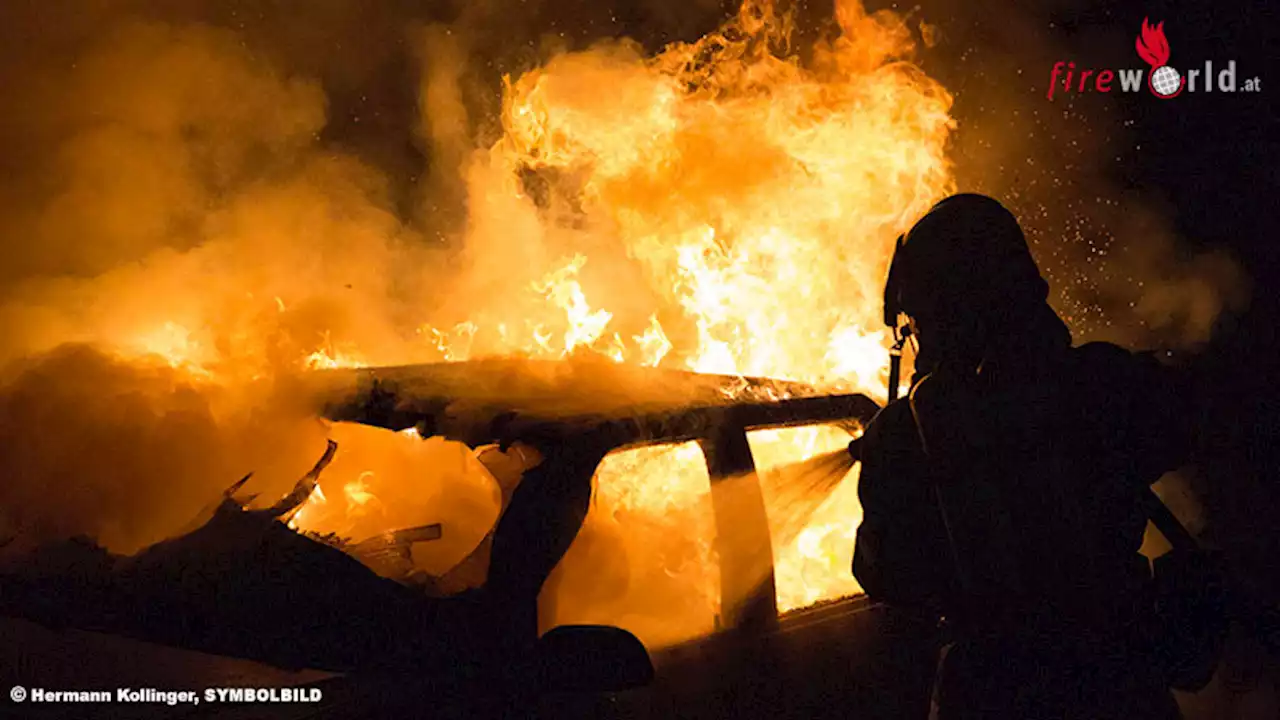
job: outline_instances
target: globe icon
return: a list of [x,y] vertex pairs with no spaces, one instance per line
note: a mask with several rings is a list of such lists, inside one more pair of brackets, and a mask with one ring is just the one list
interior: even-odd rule
[[1171,96],[1177,93],[1180,88],[1181,82],[1181,77],[1177,70],[1169,66],[1163,66],[1153,70],[1150,80],[1153,91],[1159,95],[1167,97]]

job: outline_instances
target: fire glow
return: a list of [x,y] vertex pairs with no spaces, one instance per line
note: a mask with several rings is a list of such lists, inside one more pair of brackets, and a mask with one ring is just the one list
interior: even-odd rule
[[[464,169],[469,216],[448,303],[412,319],[395,340],[361,344],[363,325],[392,325],[389,318],[279,337],[306,309],[307,293],[257,271],[207,287],[207,294],[169,307],[156,302],[105,341],[128,355],[156,355],[207,383],[256,377],[283,363],[297,369],[465,360],[504,354],[552,359],[590,352],[621,362],[715,373],[783,378],[884,398],[887,336],[880,328],[880,288],[894,236],[954,187],[945,147],[953,126],[950,94],[912,63],[913,31],[897,14],[867,12],[855,1],[836,2],[836,32],[802,53],[792,47],[792,19],[768,2],[749,0],[722,29],[691,44],[673,44],[652,57],[625,40],[561,55],[504,83],[499,140],[475,151]],[[666,642],[709,629],[718,603],[705,471],[696,446],[651,449],[610,458],[597,474],[597,502],[583,534],[611,532],[634,579],[657,567],[675,592],[706,612],[689,621],[665,617],[666,634],[637,630],[646,641]],[[789,546],[774,548],[780,609],[787,610],[858,592],[850,571],[853,535],[860,518],[853,481],[844,483]],[[372,512],[390,479],[380,472],[337,477],[333,471],[293,521],[298,528],[326,531],[309,520],[339,512]],[[813,428],[752,437],[761,470],[838,447],[847,437]],[[638,583],[594,608],[564,579],[556,617],[627,623],[649,603]],[[340,451],[359,464],[360,444],[344,443]],[[572,549],[561,570],[569,576],[581,554]],[[307,261],[297,258],[272,266],[282,274]],[[438,279],[443,270],[423,267],[423,276]]]
[[[488,179],[481,208],[508,205],[549,233],[548,223],[573,223],[618,246],[638,262],[661,311],[679,309],[683,342],[674,344],[658,313],[650,313],[641,333],[618,328],[611,303],[623,288],[583,289],[593,258],[581,254],[565,259],[528,286],[545,300],[546,314],[498,324],[469,316],[452,332],[432,331],[447,358],[466,359],[454,337],[476,352],[484,341],[497,343],[493,350],[555,357],[586,350],[627,362],[685,367],[695,371],[780,377],[881,395],[884,384],[884,335],[876,329],[880,281],[894,233],[951,188],[943,149],[951,125],[947,93],[900,58],[908,53],[909,33],[893,15],[868,16],[855,4],[841,3],[837,18],[844,34],[816,51],[811,65],[768,52],[768,46],[787,40],[787,20],[766,4],[748,3],[730,27],[693,45],[673,45],[654,58],[643,58],[629,45],[553,58],[547,65],[507,82],[502,136],[473,172]],[[697,481],[701,457],[686,447],[668,452],[666,460],[608,463],[597,476],[600,515],[647,515],[646,522],[617,522],[630,557],[669,545],[658,536],[706,504],[706,480]],[[851,482],[790,546],[775,548],[779,606],[785,610],[858,591],[849,571],[853,535],[860,515]],[[752,441],[762,469],[831,449],[842,438],[809,430]],[[695,567],[665,568],[699,586],[709,603],[715,600],[710,538],[705,531]],[[530,172],[550,180],[537,199],[516,179]]]

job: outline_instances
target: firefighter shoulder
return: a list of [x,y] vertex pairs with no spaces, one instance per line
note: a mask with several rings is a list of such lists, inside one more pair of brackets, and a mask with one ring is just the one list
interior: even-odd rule
[[879,413],[864,434],[861,446],[861,468],[858,491],[864,516],[857,532],[852,570],[863,589],[872,599],[943,615],[947,600],[956,591],[949,546],[908,401],[904,399],[891,403]]

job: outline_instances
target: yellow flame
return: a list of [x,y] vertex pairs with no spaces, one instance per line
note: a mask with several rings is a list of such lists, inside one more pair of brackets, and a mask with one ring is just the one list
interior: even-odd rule
[[323,334],[323,342],[322,346],[308,355],[303,361],[303,367],[313,370],[351,367],[363,367],[367,364],[355,352],[348,352],[335,348],[328,332]]
[[[650,58],[627,42],[558,55],[540,67],[504,81],[500,138],[467,167],[469,262],[501,268],[503,283],[488,283],[461,311],[408,318],[402,344],[390,348],[351,343],[346,334],[289,344],[287,363],[315,369],[512,354],[551,359],[588,351],[622,362],[723,374],[803,380],[830,391],[861,391],[883,399],[887,335],[880,329],[881,285],[896,234],[955,187],[945,150],[952,128],[949,93],[912,63],[913,41],[903,18],[888,12],[868,14],[856,0],[836,0],[835,31],[802,54],[791,48],[792,19],[765,0],[747,0],[726,27],[692,43],[674,43]],[[706,509],[705,466],[696,444],[631,454],[601,466],[595,515],[618,519],[632,569],[656,566],[712,613],[718,594],[711,552],[666,553],[664,540],[685,532],[714,533],[712,526],[680,527],[680,522]],[[202,316],[161,318],[117,344],[132,353],[158,355],[174,366],[205,373],[240,362],[261,367],[271,333],[250,321],[262,312],[292,321],[307,310],[304,296],[244,307],[244,291],[277,292],[254,287],[237,289],[236,322],[223,323],[224,309],[216,299]],[[784,610],[857,591],[848,564],[859,513],[854,482],[840,485],[790,546],[775,548],[778,601]],[[848,440],[830,430],[752,438],[757,462],[764,468],[809,457]],[[304,529],[325,499],[319,489],[292,521]],[[343,489],[346,496],[369,501],[359,480]],[[313,337],[321,329],[309,324],[290,337]]]
[[[790,545],[774,548],[775,572],[779,609],[783,611],[804,607],[819,601],[853,594],[861,590],[851,573],[854,540],[862,515],[854,482],[842,482],[816,509]],[[749,439],[759,472],[766,477],[770,471],[800,460],[847,446],[850,438],[846,432],[830,425],[751,432]],[[783,523],[788,508],[770,500],[771,487],[767,481],[762,486],[771,525]]]
[[658,366],[671,350],[673,346],[655,315],[650,318],[650,325],[642,334],[632,337],[639,349],[640,364],[647,366]]
[[192,331],[182,325],[172,322],[165,322],[156,328],[139,334],[132,343],[133,349],[136,353],[143,355],[157,356],[174,368],[183,369],[198,375],[206,375],[208,371],[205,366],[210,357],[210,353],[193,335]]
[[353,508],[360,509],[377,500],[375,496],[370,490],[366,481],[373,473],[369,471],[365,471],[354,480],[344,486],[344,493],[348,502]]
[[289,520],[288,526],[296,530],[304,530],[311,529],[311,517],[316,514],[318,507],[327,504],[328,499],[318,482],[309,498],[302,504]]
[[[666,308],[677,307],[692,331],[683,333],[680,361],[693,371],[790,378],[837,390],[859,390],[884,398],[887,336],[879,327],[880,288],[894,236],[953,187],[944,147],[952,126],[948,93],[909,63],[911,38],[900,17],[885,13],[867,14],[857,2],[837,2],[839,37],[817,47],[807,65],[786,52],[791,20],[770,3],[747,0],[729,29],[692,44],[677,44],[643,62],[629,46],[559,58],[508,83],[503,115],[504,137],[493,149],[491,160],[513,174],[533,170],[550,178],[553,209],[562,200],[618,238],[629,257],[639,260]],[[779,606],[786,610],[858,591],[848,567],[859,513],[854,482],[837,490],[790,547],[775,549]],[[601,487],[601,506],[633,508],[659,518],[676,503],[698,501],[670,487],[671,468],[639,461]],[[591,267],[578,258],[560,279],[567,294],[554,296],[569,325],[565,345],[593,345],[610,321],[608,297],[585,299],[580,289]],[[761,467],[799,460],[848,442],[847,434],[790,434],[753,446]],[[652,365],[672,357],[669,336],[654,315],[646,332],[633,336],[625,360]],[[554,347],[540,338],[534,352]]]
[[591,310],[581,286],[575,278],[586,262],[586,258],[578,254],[567,264],[533,285],[535,291],[545,296],[550,304],[564,311],[569,325],[563,336],[563,352],[567,355],[579,346],[591,348],[604,332],[612,317],[611,313],[603,310]]
[[[336,503],[332,504],[318,483],[312,494],[293,515],[290,519],[288,525],[295,530],[318,530],[323,527],[329,530],[346,527],[350,522],[378,506],[379,499],[372,490],[370,481],[375,473],[371,471],[363,471],[354,479],[342,485],[342,494]],[[385,528],[392,531],[397,528]]]

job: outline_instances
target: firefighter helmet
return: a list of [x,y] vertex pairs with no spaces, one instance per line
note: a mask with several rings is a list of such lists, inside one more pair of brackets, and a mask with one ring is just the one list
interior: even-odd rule
[[979,315],[999,315],[1011,304],[1044,303],[1049,291],[1030,252],[1024,235],[1015,217],[999,202],[987,196],[975,194],[958,194],[940,201],[904,235],[899,237],[885,289],[885,323],[896,327],[900,313],[918,319],[923,315],[938,324]]

